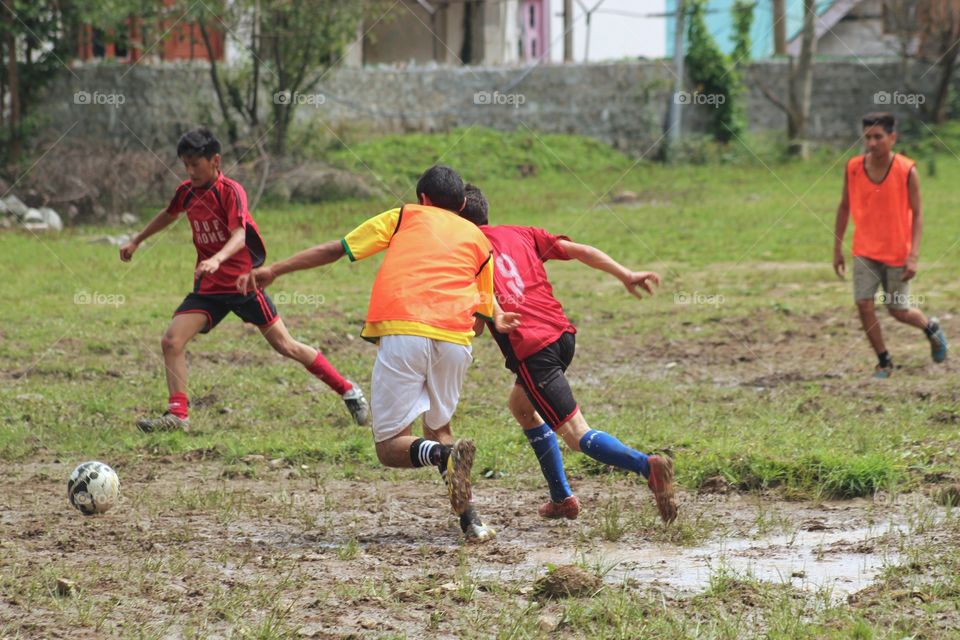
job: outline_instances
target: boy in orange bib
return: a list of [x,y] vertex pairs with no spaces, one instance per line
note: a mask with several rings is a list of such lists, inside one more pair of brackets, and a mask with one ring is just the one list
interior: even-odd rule
[[842,245],[848,220],[852,216],[854,224],[852,250],[853,256],[854,296],[863,328],[878,358],[874,378],[888,378],[894,371],[893,361],[885,345],[875,310],[874,296],[882,284],[883,301],[893,318],[922,330],[930,343],[932,359],[939,364],[947,358],[948,341],[936,318],[929,319],[911,304],[910,281],[917,274],[922,226],[919,180],[914,161],[892,150],[897,138],[894,115],[887,113],[872,113],[864,116],[862,122],[867,153],[850,159],[847,163],[842,198],[837,211],[833,266],[838,277],[844,278],[846,269]]

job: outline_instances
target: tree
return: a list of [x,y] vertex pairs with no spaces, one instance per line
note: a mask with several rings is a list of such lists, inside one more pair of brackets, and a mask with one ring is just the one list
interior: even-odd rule
[[707,96],[713,107],[713,116],[711,126],[711,132],[717,141],[726,142],[739,135],[743,128],[743,120],[739,105],[740,83],[739,74],[731,61],[719,48],[707,28],[705,17],[705,0],[687,0],[686,4],[689,23],[687,29],[688,47],[685,58],[687,73],[697,93]]
[[[889,25],[898,37],[904,79],[911,91],[918,92],[917,81],[922,80],[934,69],[938,70],[932,102],[922,105],[926,117],[939,124],[949,119],[949,99],[952,80],[960,53],[960,0],[884,0],[884,6]],[[913,77],[917,68],[921,70],[919,79]]]
[[787,133],[790,144],[790,153],[805,159],[809,153],[809,147],[807,131],[809,119],[813,82],[813,61],[816,45],[815,29],[816,7],[816,0],[804,0],[804,11],[800,53],[798,57],[790,56],[788,63],[787,88],[787,99],[783,100],[767,87],[761,83],[759,87],[766,97],[787,115]]
[[75,28],[79,20],[80,10],[76,3],[65,0],[4,0],[0,5],[0,69],[0,97],[8,97],[9,109],[4,101],[0,101],[0,119],[6,126],[0,138],[5,143],[3,150],[8,159],[17,161],[27,137],[34,125],[30,116],[44,84],[63,70],[63,66],[73,53]]
[[[199,25],[208,54],[211,79],[230,139],[235,142],[239,134],[237,119],[242,120],[255,136],[268,135],[272,152],[284,154],[295,110],[303,104],[318,101],[318,97],[304,95],[314,90],[324,75],[340,61],[348,44],[356,39],[357,29],[372,2],[351,0],[236,0],[225,5],[192,4],[191,18]],[[210,33],[212,29],[220,29],[231,37],[243,37],[245,58],[229,71],[219,69],[212,47]],[[269,96],[269,123],[263,126],[261,91]]]

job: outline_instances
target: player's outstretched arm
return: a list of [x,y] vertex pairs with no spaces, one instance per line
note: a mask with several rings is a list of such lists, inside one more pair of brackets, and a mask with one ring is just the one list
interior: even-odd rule
[[593,268],[610,274],[620,280],[631,294],[642,299],[639,289],[640,287],[650,295],[654,293],[652,285],[659,285],[661,281],[660,276],[654,272],[635,272],[628,269],[600,250],[592,246],[573,242],[568,240],[560,240],[559,244],[569,257],[577,260]]
[[845,175],[841,200],[837,210],[835,225],[835,236],[833,264],[835,272],[840,279],[844,279],[845,275],[845,261],[843,251],[843,241],[849,218],[850,213],[848,188],[846,174]]
[[345,255],[345,249],[340,241],[330,241],[298,253],[286,259],[269,266],[261,267],[239,277],[237,283],[238,290],[246,294],[269,285],[278,277],[286,273],[313,268],[332,263]]
[[162,210],[151,220],[143,230],[120,248],[120,259],[125,262],[130,261],[133,255],[143,241],[150,237],[171,224],[177,217],[169,214],[166,210]]

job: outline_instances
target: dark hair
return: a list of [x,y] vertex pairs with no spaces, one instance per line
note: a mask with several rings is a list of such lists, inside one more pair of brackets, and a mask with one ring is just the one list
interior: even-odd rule
[[464,184],[458,173],[449,167],[441,165],[435,165],[424,172],[418,181],[416,191],[418,197],[422,194],[427,196],[434,205],[457,213],[462,209],[464,200]]
[[202,156],[209,160],[215,155],[221,153],[221,143],[209,129],[205,127],[200,127],[187,132],[181,136],[177,144],[177,157],[190,156]]
[[892,113],[886,112],[872,112],[863,116],[862,121],[863,128],[865,128],[879,125],[883,127],[887,134],[894,133],[896,122],[895,117]]
[[466,204],[460,214],[464,219],[468,220],[478,226],[490,224],[488,215],[489,207],[488,202],[481,190],[473,184],[467,183],[464,189]]

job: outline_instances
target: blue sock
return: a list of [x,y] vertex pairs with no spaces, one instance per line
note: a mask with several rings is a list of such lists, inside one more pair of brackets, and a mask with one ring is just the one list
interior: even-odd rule
[[566,478],[561,452],[558,446],[556,436],[548,425],[544,423],[538,427],[523,431],[536,454],[543,474],[548,482],[552,502],[559,502],[572,495],[571,491]]
[[648,459],[646,455],[627,446],[613,436],[604,432],[596,430],[590,430],[580,440],[581,451],[590,457],[600,462],[643,475],[645,478],[649,477],[649,468]]

